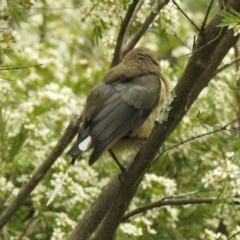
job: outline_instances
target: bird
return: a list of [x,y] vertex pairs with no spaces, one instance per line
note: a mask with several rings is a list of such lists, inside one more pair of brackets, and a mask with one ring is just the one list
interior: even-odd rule
[[[104,152],[108,151],[124,174],[126,170],[118,160],[115,154],[126,150],[135,151],[137,146],[142,145],[149,137],[155,121],[168,98],[170,91],[170,86],[168,78],[162,74],[159,63],[157,59],[148,48],[138,47],[128,52],[120,63],[116,66],[108,70],[101,82],[94,86],[87,96],[86,103],[82,115],[82,122],[79,127],[78,137],[75,143],[67,153],[72,158],[70,166],[74,165],[76,159],[84,152],[90,149],[93,149],[89,159],[89,166],[93,165],[102,155]],[[66,178],[68,171],[67,171],[62,180]],[[60,185],[56,191],[60,188]]]

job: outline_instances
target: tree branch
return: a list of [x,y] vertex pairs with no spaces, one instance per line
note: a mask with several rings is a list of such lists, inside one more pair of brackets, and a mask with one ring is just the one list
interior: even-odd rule
[[199,33],[200,32],[200,28],[190,19],[187,15],[180,7],[175,1],[176,0],[172,0],[172,1],[177,8],[188,20],[196,29]]
[[124,35],[123,45],[125,45],[127,41],[127,37],[130,37],[126,35],[130,34],[129,33],[130,28],[131,28],[133,21],[134,23],[134,19],[135,19],[137,14],[141,8],[142,4],[143,4],[144,0],[139,0],[139,1],[134,11],[131,19],[127,27],[125,37]]
[[121,56],[121,51],[123,42],[126,32],[126,31],[128,28],[129,23],[133,15],[135,9],[139,1],[140,0],[132,0],[134,1],[130,4],[125,16],[124,20],[123,20],[119,31],[115,48],[113,59],[111,64],[111,68],[115,66],[120,62]]
[[240,58],[240,56],[238,56],[238,57],[229,62],[218,68],[216,72],[215,71],[215,75],[216,75],[224,70],[229,67],[236,63],[237,64],[239,64]]
[[123,49],[122,52],[121,56],[123,57],[132,49],[133,49],[138,42],[149,27],[150,25],[163,7],[169,2],[169,0],[159,1],[161,0],[156,0],[156,1],[153,7],[155,9],[151,11],[148,16],[144,22],[135,34],[126,45]]
[[230,240],[234,238],[235,237],[240,234],[240,231],[237,232],[226,239],[226,240]]
[[[200,113],[199,111],[197,117],[206,124],[214,128],[212,129],[214,130],[201,134],[197,135],[185,140],[171,146],[165,149],[155,158],[154,162],[162,155],[166,152],[170,150],[186,143],[190,141],[193,141],[202,137],[204,137],[211,134],[216,133],[223,130],[228,131],[232,131],[236,132],[236,131],[231,129],[227,129],[227,127],[239,119],[240,119],[240,117],[239,117],[235,119],[229,123],[225,124],[224,126],[220,126],[212,125],[207,122],[202,118],[200,117]],[[238,134],[238,131],[237,132]]]
[[204,31],[208,17],[212,7],[214,0],[211,0],[210,4],[209,5],[204,19],[201,27],[200,32],[202,35],[204,32]]
[[[36,64],[34,65],[22,66],[8,67],[4,66],[0,66],[0,71],[11,70],[23,69],[32,67],[41,66],[45,64]],[[11,79],[0,76],[0,78],[1,78],[8,81],[14,81]]]
[[[192,204],[190,205],[197,204],[210,204],[214,203],[215,200],[219,201],[222,199],[216,198],[196,198],[178,199],[173,199],[167,200],[164,198],[160,200],[159,201],[142,206],[131,211],[124,215],[123,219],[122,217],[122,222],[128,219],[133,216],[144,212],[151,209],[155,208],[159,208],[163,206],[171,206],[178,205],[182,206],[183,205],[187,205]],[[235,200],[229,202],[230,204],[239,205],[240,205],[240,202]]]
[[69,124],[64,133],[60,139],[57,144],[46,159],[38,168],[32,176],[30,180],[27,182],[25,186],[23,186],[11,204],[4,210],[0,216],[0,228],[1,230],[4,226],[21,206],[40,181],[41,181],[44,176],[53,164],[62,153],[67,146],[72,140],[78,131],[79,125],[81,121],[81,117],[76,117],[76,116],[71,119],[71,120]]
[[20,66],[9,67],[5,66],[0,66],[0,71],[9,70],[13,70],[22,69],[34,67],[39,66],[45,65],[43,64],[33,64],[35,65]]

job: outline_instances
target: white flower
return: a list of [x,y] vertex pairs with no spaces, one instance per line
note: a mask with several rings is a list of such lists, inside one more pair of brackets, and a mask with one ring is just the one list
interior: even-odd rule
[[60,228],[55,228],[54,230],[53,228],[53,233],[51,237],[51,240],[61,240],[66,238],[65,234],[62,232]]
[[142,229],[137,227],[130,223],[124,223],[120,225],[120,230],[124,233],[135,236],[139,236],[143,235]]
[[238,36],[236,35],[240,34],[240,28],[239,24],[235,23],[230,25],[229,25],[228,29],[233,29],[234,33],[234,36]]
[[62,212],[58,213],[56,213],[56,215],[55,219],[56,223],[59,227],[63,227],[70,226],[71,228],[75,228],[74,227],[76,224],[76,222],[70,219],[68,215],[66,213]]
[[[222,189],[225,185],[226,180],[229,185],[231,193],[227,193],[233,196],[240,193],[240,189],[239,185],[240,181],[239,182],[240,172],[240,168],[230,160],[220,160],[217,167],[213,170],[208,172],[202,180],[202,184],[203,183],[205,188],[206,188],[210,185],[211,185],[216,189]],[[220,166],[219,164],[220,161]]]
[[205,229],[205,233],[204,240],[217,240],[215,239],[222,240],[226,240],[227,238],[226,236],[221,233],[216,233],[208,229]]
[[154,183],[154,182],[163,187],[166,195],[172,195],[176,190],[176,182],[174,180],[166,178],[161,176],[157,176],[156,174],[150,174],[146,173],[144,178],[142,182],[142,188],[144,189],[152,187],[152,186]]

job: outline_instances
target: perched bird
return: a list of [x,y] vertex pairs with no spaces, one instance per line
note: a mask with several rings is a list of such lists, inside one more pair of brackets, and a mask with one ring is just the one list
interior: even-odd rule
[[128,149],[133,150],[136,146],[144,141],[149,137],[155,121],[168,97],[170,90],[169,83],[166,77],[160,71],[159,61],[154,57],[150,50],[146,48],[135,48],[126,55],[121,63],[109,70],[103,78],[102,81],[93,88],[88,95],[83,113],[83,120],[80,125],[78,137],[76,142],[67,154],[72,157],[71,165],[73,165],[77,157],[83,152],[92,148],[93,150],[90,156],[89,165],[94,164],[104,152],[108,151],[124,173],[125,169],[116,158],[115,152]]

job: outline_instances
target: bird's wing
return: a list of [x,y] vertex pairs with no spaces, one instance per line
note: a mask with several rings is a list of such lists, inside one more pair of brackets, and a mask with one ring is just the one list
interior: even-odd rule
[[89,164],[91,165],[99,158],[102,153],[110,148],[116,142],[126,134],[142,125],[159,101],[160,81],[156,75],[145,75],[129,79],[123,83],[118,82],[110,84],[106,83],[102,83],[98,85],[99,90],[94,91],[101,93],[101,109],[98,109],[97,113],[91,120],[91,125],[89,131],[89,133],[95,144],[94,150],[90,157]]

